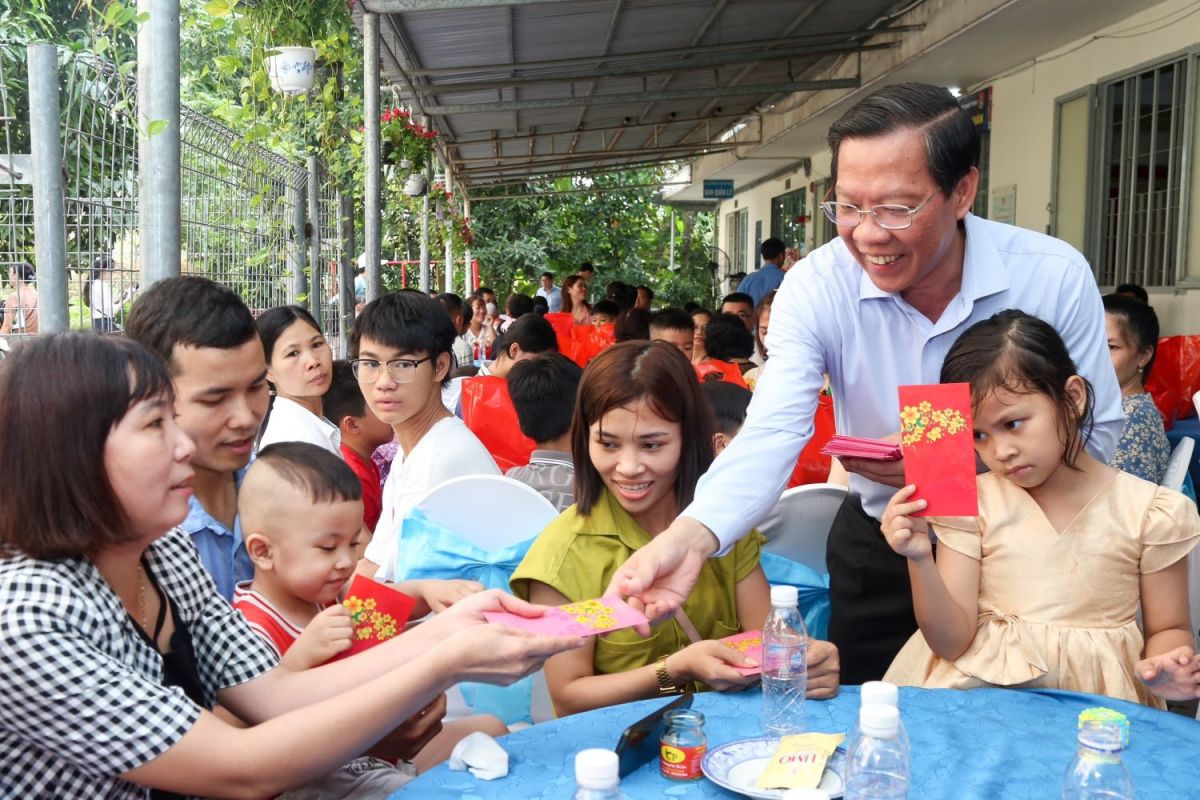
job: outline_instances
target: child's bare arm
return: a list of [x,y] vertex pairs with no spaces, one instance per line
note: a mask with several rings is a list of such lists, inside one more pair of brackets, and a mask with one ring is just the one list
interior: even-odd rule
[[1141,591],[1144,629],[1146,637],[1142,659],[1136,666],[1137,674],[1151,692],[1165,699],[1186,700],[1200,697],[1200,661],[1194,652],[1194,643],[1187,601],[1187,559],[1183,558],[1164,570],[1141,575]]

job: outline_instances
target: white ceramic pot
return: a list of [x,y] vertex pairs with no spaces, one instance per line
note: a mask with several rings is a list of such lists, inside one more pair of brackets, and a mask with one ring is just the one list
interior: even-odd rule
[[265,63],[272,88],[284,94],[293,95],[303,94],[310,90],[314,84],[316,51],[312,47],[282,46],[270,48],[278,53],[265,58]]
[[417,173],[411,173],[408,177],[402,191],[407,195],[416,197],[424,195],[427,189],[427,182],[424,175]]

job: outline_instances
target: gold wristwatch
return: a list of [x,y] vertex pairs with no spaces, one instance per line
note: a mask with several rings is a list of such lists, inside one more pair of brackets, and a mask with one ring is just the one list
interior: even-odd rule
[[666,663],[668,656],[664,655],[657,660],[655,670],[656,679],[660,696],[677,695],[683,693],[683,688],[676,684],[675,680],[669,674],[666,667]]

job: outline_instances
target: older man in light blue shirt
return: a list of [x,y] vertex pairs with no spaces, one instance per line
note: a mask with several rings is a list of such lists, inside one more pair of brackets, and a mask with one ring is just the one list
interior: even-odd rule
[[[978,183],[978,137],[970,121],[946,89],[916,83],[883,88],[848,111],[830,130],[836,200],[825,209],[841,237],[810,254],[800,272],[789,273],[774,301],[767,343],[771,356],[758,381],[745,426],[696,487],[695,500],[668,529],[630,559],[614,577],[612,588],[642,604],[654,618],[672,610],[690,590],[703,559],[744,535],[777,501],[801,447],[808,441],[824,373],[830,376],[839,433],[879,438],[899,431],[897,386],[938,382],[944,356],[962,331],[1001,310],[1016,307],[1054,324],[1095,392],[1095,427],[1087,447],[1105,461],[1112,453],[1123,424],[1119,391],[1107,352],[1103,310],[1092,272],[1083,257],[1067,244],[1038,233],[976,218],[970,214]],[[830,639],[839,646],[844,684],[881,677],[896,652],[916,628],[905,560],[891,552],[879,531],[879,519],[890,495],[903,483],[903,464],[846,459],[851,492],[830,533],[828,558],[832,608]]]

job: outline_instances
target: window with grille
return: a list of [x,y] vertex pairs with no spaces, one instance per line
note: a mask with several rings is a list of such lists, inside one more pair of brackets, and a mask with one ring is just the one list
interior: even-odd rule
[[749,234],[748,221],[748,209],[743,209],[726,215],[726,252],[730,259],[730,273],[747,272],[747,259]]
[[804,242],[806,234],[806,189],[800,189],[772,198],[771,203],[771,236],[781,240],[789,247],[798,247]]
[[1110,286],[1130,282],[1149,287],[1174,287],[1184,258],[1180,245],[1184,222],[1182,201],[1185,183],[1185,121],[1192,112],[1194,99],[1187,94],[1189,58],[1184,57],[1100,86],[1099,101],[1100,123],[1098,191],[1093,208],[1098,227],[1096,245],[1091,254],[1099,285]]

